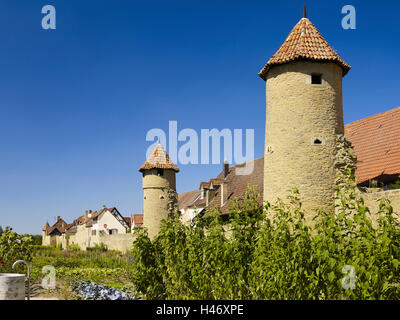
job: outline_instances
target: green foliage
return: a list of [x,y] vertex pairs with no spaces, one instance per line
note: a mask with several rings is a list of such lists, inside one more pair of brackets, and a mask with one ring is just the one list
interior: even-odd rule
[[107,246],[103,243],[99,243],[101,244],[95,244],[95,246],[93,247],[89,247],[85,249],[88,251],[95,251],[104,252],[108,251],[108,250]]
[[78,244],[71,244],[66,247],[66,251],[73,252],[77,252],[81,250],[81,249]]
[[130,279],[129,275],[132,264],[132,259],[131,255],[122,255],[118,252],[114,251],[78,251],[74,245],[65,250],[60,250],[54,247],[48,246],[35,246],[31,267],[31,273],[32,281],[40,282],[43,277],[42,268],[49,265],[55,267],[57,283],[64,281],[70,283],[74,281],[87,280],[105,284],[119,288],[130,285]]
[[25,268],[20,265],[14,270],[12,270],[12,264],[17,260],[25,260],[30,262],[32,258],[33,244],[32,238],[30,236],[20,235],[12,231],[12,227],[6,227],[6,228],[0,237],[0,272],[4,273],[17,272],[21,272]]
[[[273,205],[260,206],[257,200],[260,196],[254,188],[249,188],[244,198],[235,200],[231,204],[231,214],[228,220],[222,219],[216,210],[209,219],[195,219],[191,225],[182,224],[177,214],[163,222],[160,233],[151,241],[145,229],[136,230],[132,253],[135,262],[132,267],[132,281],[137,291],[148,299],[310,299],[314,300],[335,299],[400,299],[400,289],[397,285],[400,279],[400,225],[388,200],[382,199],[378,212],[373,213],[374,220],[356,191],[354,177],[350,175],[346,182],[338,189],[336,197],[337,203],[336,213],[319,211],[308,215],[303,212],[298,191],[294,190],[285,202],[280,200]],[[355,271],[355,288],[351,289],[352,275],[348,273],[353,267]],[[307,220],[305,216],[313,216],[313,220]]]
[[[32,244],[35,245],[41,245],[42,243],[42,236],[40,235],[30,235],[31,239],[32,237]],[[28,236],[29,236],[29,235],[25,235]]]
[[390,189],[394,190],[395,189],[400,189],[400,180],[397,180],[397,181],[391,184],[390,185]]

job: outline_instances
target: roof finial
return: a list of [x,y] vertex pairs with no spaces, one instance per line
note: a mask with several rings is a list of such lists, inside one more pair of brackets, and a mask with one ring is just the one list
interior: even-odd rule
[[306,4],[304,2],[303,16],[303,18],[307,18],[306,8]]

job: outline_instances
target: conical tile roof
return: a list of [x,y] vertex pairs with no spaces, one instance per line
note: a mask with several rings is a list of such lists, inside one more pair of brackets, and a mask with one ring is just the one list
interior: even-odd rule
[[342,67],[344,77],[351,68],[330,46],[321,34],[308,18],[302,18],[293,29],[285,41],[277,52],[271,58],[260,72],[259,75],[262,79],[266,80],[266,76],[271,67],[275,65],[279,65],[294,61],[305,60],[305,61],[328,62],[336,63]]
[[50,227],[51,226],[47,223],[49,222],[46,222],[42,230],[43,231],[47,231]]
[[155,168],[160,169],[171,169],[177,172],[179,172],[179,168],[172,162],[168,154],[164,148],[160,143],[158,143],[153,151],[148,158],[144,163],[139,169],[140,173],[141,172]]

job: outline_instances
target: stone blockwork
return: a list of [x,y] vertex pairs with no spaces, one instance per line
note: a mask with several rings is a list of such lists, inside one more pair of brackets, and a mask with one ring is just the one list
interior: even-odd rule
[[[344,135],[344,130],[342,104],[342,79],[343,71],[339,65],[332,63],[302,62],[292,62],[283,65],[275,66],[268,72],[266,83],[267,106],[266,111],[266,130],[264,168],[264,200],[274,203],[277,198],[286,199],[290,189],[298,188],[304,209],[309,212],[319,208],[330,210],[334,210],[334,198],[336,186],[336,172],[335,168],[337,148],[337,135]],[[322,84],[310,84],[310,78],[311,74],[322,74]]]
[[105,244],[109,250],[116,250],[124,253],[125,252],[130,251],[132,247],[134,239],[134,237],[132,233],[128,233],[126,234],[104,235],[100,236],[99,238],[99,242]]
[[375,221],[376,219],[374,213],[378,212],[379,208],[380,199],[384,198],[388,199],[391,203],[394,212],[399,220],[400,221],[399,217],[400,213],[400,190],[386,190],[388,191],[366,192],[360,192],[360,196],[364,199],[365,205],[369,208],[372,215],[372,220]]
[[[348,174],[350,173],[354,176],[357,166],[357,157],[352,146],[351,142],[346,139],[344,135],[340,134],[336,136],[336,142],[335,159],[334,166],[336,171],[335,176],[336,174],[336,181],[335,179],[336,186],[340,186],[347,182],[348,182]],[[354,188],[356,185],[354,182]]]
[[[143,188],[144,192],[143,211],[143,225],[147,228],[150,238],[153,238],[159,231],[163,220],[167,219],[172,210],[171,208],[176,206],[177,198],[176,191],[176,182],[175,171],[171,169],[161,169],[161,175],[159,169],[151,169],[143,171]],[[171,199],[172,194],[174,195],[175,199]]]

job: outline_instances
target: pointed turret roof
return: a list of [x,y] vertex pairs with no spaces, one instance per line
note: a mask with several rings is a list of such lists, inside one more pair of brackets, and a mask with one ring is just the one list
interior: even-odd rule
[[262,79],[266,80],[266,76],[271,67],[275,65],[279,65],[295,61],[301,61],[332,62],[337,64],[343,68],[343,77],[352,68],[335,52],[317,29],[306,16],[306,10],[304,7],[303,17],[292,30],[287,38],[278,51],[271,58],[260,72],[259,75]]
[[50,227],[50,226],[47,221],[46,222],[42,230],[43,231],[47,231]]
[[168,154],[164,148],[160,143],[158,143],[148,158],[144,163],[139,169],[140,172],[156,168],[159,169],[171,169],[177,172],[179,172],[179,168],[172,162]]

